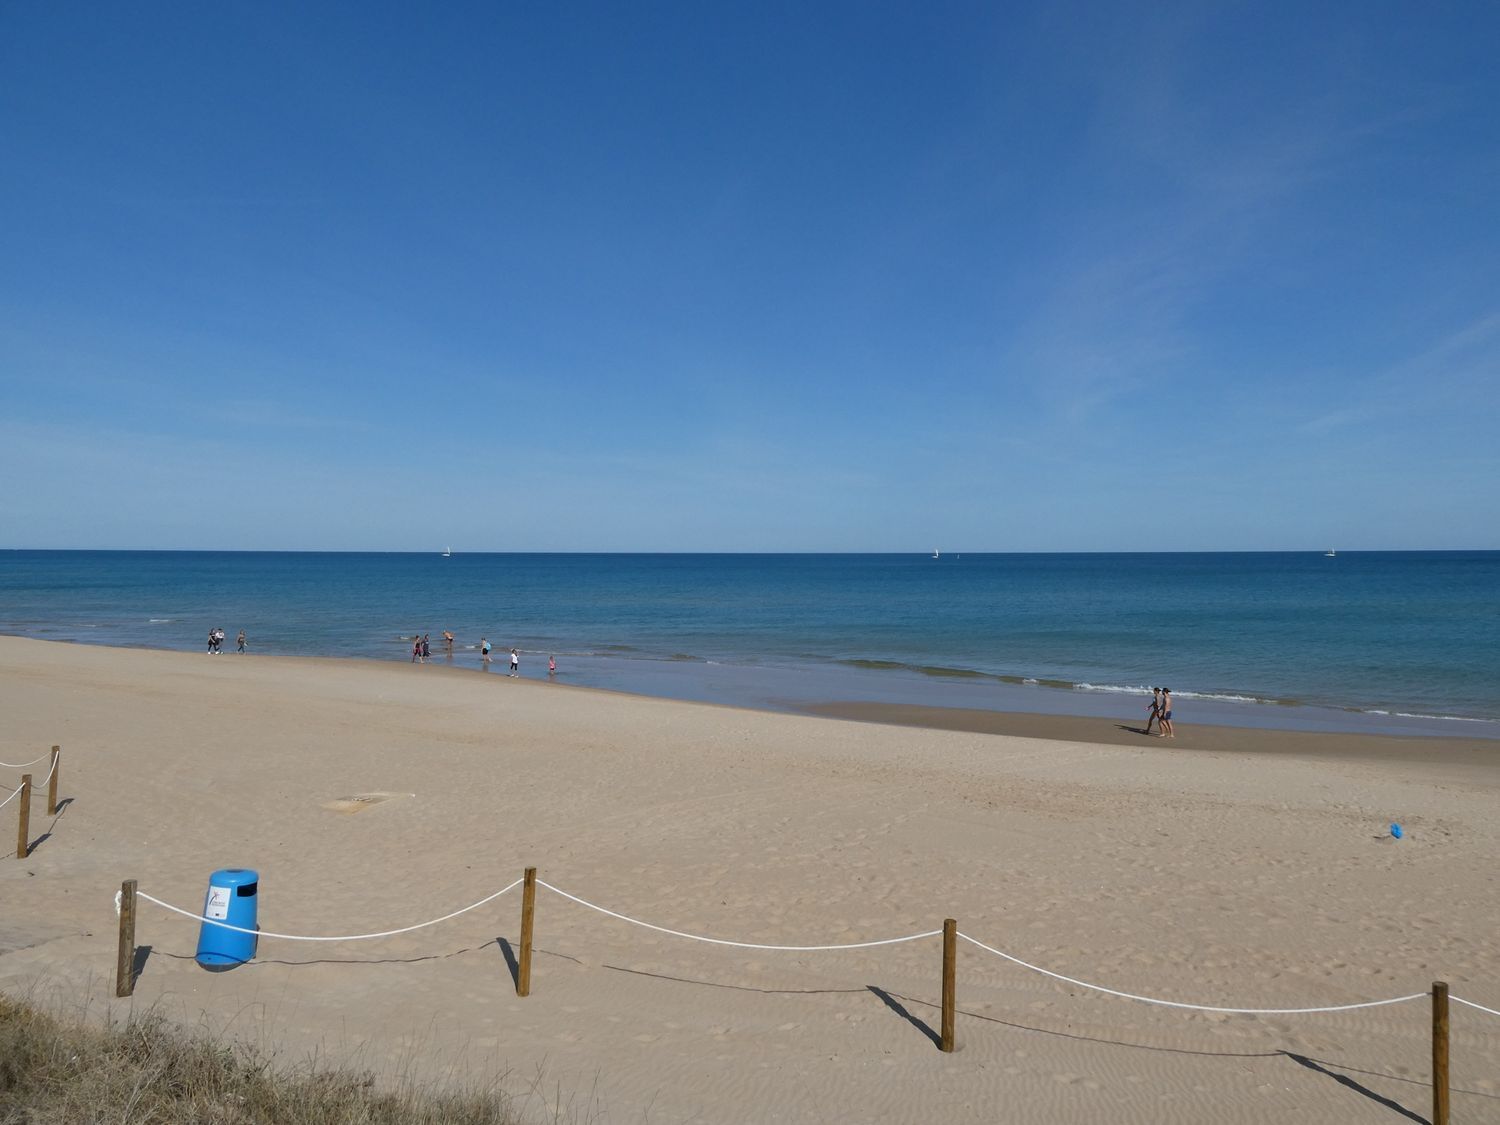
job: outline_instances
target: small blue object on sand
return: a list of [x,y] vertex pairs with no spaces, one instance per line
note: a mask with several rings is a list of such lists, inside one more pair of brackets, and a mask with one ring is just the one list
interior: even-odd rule
[[1392,837],[1399,840],[1403,837],[1403,831],[1402,826],[1398,823],[1392,823],[1390,827],[1390,833]]

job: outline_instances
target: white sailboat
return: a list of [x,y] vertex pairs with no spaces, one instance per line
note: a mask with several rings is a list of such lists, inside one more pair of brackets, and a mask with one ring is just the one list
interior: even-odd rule
[[452,556],[451,547],[446,547],[441,557],[447,558]]
[[1336,550],[1331,547],[1324,553],[1325,557],[1336,557]]
[[934,549],[932,556],[933,559],[940,559],[940,553],[938,549]]

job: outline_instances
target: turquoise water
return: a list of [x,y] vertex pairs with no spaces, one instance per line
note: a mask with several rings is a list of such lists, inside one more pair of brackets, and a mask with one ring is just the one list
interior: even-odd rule
[[1147,684],[1171,685],[1184,712],[1242,724],[1406,728],[1419,720],[1436,733],[1489,734],[1500,714],[1500,552],[1147,554],[753,555],[408,554],[0,551],[0,632],[83,643],[202,650],[210,626],[248,633],[252,652],[408,659],[413,633],[457,634],[456,666],[478,667],[474,648],[485,634],[499,650],[523,649],[523,675],[541,675],[551,653],[568,681],[687,698],[787,707],[812,700],[865,699],[1038,711],[1134,715]]

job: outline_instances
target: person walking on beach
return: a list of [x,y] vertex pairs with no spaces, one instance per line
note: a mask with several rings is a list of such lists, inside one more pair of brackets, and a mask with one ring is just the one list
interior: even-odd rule
[[519,661],[518,650],[513,647],[510,653],[510,670],[509,675],[512,677],[518,677]]
[[414,635],[412,647],[411,663],[419,663],[421,659],[421,640],[419,635]]
[[1161,710],[1159,724],[1159,736],[1175,737],[1175,733],[1172,720],[1173,716],[1171,693],[1169,688],[1163,687],[1161,691]]
[[1152,687],[1153,698],[1148,710],[1148,718],[1145,733],[1150,736],[1153,722],[1159,723],[1161,712],[1161,689],[1157,687]]
[[491,646],[486,637],[482,638],[481,647],[481,652],[482,664],[487,667],[491,661]]
[[216,649],[216,631],[212,626],[208,632],[207,645],[207,650],[208,654],[214,654]]
[[422,634],[421,647],[422,662],[427,663],[430,658],[430,647],[429,634]]
[[246,635],[244,630],[240,628],[237,638],[237,653],[244,654],[246,650]]
[[549,654],[548,667],[548,674],[549,678],[555,678],[556,674],[556,664],[555,657]]
[[444,645],[446,654],[452,656],[454,644],[454,635],[451,631],[445,630],[443,634]]

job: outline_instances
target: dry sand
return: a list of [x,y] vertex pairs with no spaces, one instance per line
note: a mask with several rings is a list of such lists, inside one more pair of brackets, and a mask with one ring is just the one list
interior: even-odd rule
[[[1206,1004],[1263,1007],[1331,1005],[1417,993],[1446,978],[1457,995],[1500,1009],[1500,765],[1483,747],[1437,739],[1392,752],[1377,740],[1333,739],[1311,749],[1280,732],[1238,733],[1229,749],[1184,725],[1174,745],[1137,737],[1118,745],[759,713],[596,692],[431,665],[109,650],[0,637],[0,761],[23,761],[62,743],[64,808],[54,822],[37,802],[29,859],[0,859],[0,989],[75,1011],[113,1007],[114,893],[129,876],[158,898],[197,910],[212,869],[243,864],[261,871],[260,925],[303,935],[385,930],[441,915],[507,885],[530,863],[558,887],[656,924],[753,943],[848,943],[933,929],[951,915],[968,934],[1057,971],[1132,992]],[[532,995],[518,1000],[504,953],[518,942],[520,892],[441,925],[377,942],[293,943],[264,937],[254,963],[215,975],[195,966],[196,924],[143,902],[137,941],[148,950],[133,1002],[242,1037],[294,1062],[314,1055],[386,1072],[493,1077],[530,1096],[529,1114],[608,1122],[1339,1122],[1425,1119],[1430,1111],[1427,1001],[1339,1014],[1247,1017],[1151,1007],[1061,984],[960,945],[958,1052],[938,1052],[939,941],[833,953],[764,953],[689,942],[606,918],[540,891]],[[1500,1121],[1500,1019],[1454,1007],[1454,1121]],[[4,839],[14,834],[14,803],[0,814]]]

